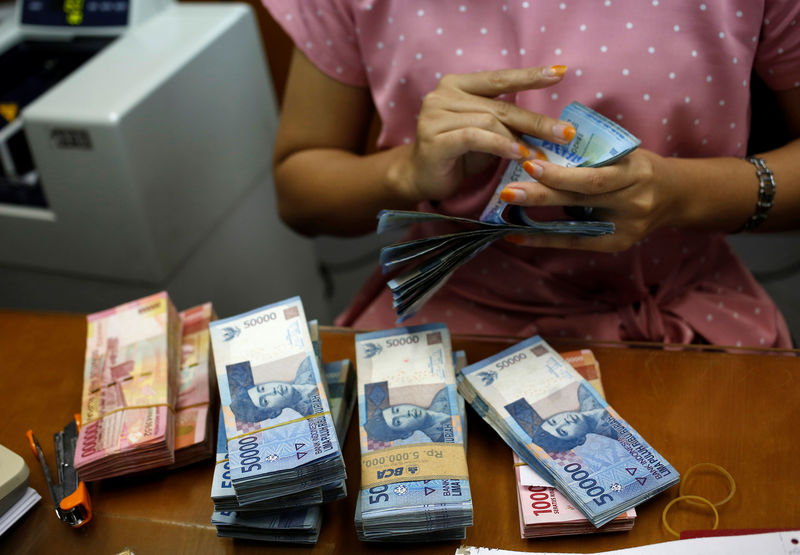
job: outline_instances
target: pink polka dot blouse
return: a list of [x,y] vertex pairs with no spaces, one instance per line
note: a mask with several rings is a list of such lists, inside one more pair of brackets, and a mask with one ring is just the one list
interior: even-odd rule
[[[262,0],[297,45],[321,71],[346,84],[369,88],[383,123],[378,146],[388,148],[413,141],[422,99],[446,73],[559,64],[569,67],[562,82],[551,88],[508,95],[507,100],[527,109],[557,117],[569,102],[576,100],[617,121],[642,140],[643,147],[668,157],[745,156],[749,129],[750,78],[753,70],[774,91],[800,86],[800,2],[760,0],[522,0],[492,2],[476,0]],[[792,341],[779,310],[728,247],[723,235],[664,228],[623,253],[609,254],[519,247],[499,241],[457,271],[409,324],[444,320],[455,333],[561,336],[614,340],[621,339],[789,347]],[[336,323],[361,328],[383,328],[393,326],[395,317],[384,276],[376,273]],[[425,202],[419,209],[476,218],[493,192],[503,163],[493,177],[469,181],[454,198],[433,205]],[[540,209],[531,215],[550,220],[559,211]],[[433,228],[417,228],[410,235],[420,237],[438,232]]]

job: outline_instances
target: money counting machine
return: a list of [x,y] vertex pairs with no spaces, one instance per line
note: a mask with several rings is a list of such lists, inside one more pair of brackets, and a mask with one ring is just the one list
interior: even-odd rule
[[268,174],[276,116],[274,96],[254,16],[246,3],[174,3],[167,0],[17,0],[13,16],[0,20],[0,238],[0,264],[148,283],[163,280],[254,185],[262,182]]

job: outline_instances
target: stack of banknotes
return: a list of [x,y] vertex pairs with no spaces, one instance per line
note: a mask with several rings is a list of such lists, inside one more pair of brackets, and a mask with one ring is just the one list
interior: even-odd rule
[[[402,321],[413,316],[444,283],[454,270],[468,261],[494,241],[511,234],[564,234],[586,236],[598,236],[614,232],[614,223],[599,221],[588,221],[592,209],[567,209],[568,214],[579,212],[582,219],[545,222],[533,221],[521,207],[508,205],[500,199],[500,192],[511,182],[533,181],[518,161],[510,161],[492,197],[478,220],[454,217],[431,213],[385,210],[379,213],[378,233],[389,232],[414,224],[442,222],[453,228],[451,233],[394,244],[383,248],[380,255],[380,263],[385,273],[398,270],[403,273],[388,281],[398,319]],[[567,145],[559,145],[528,136],[522,136],[534,158],[546,160],[565,167],[596,167],[612,164],[638,147],[641,141],[619,125],[580,103],[572,102],[563,111],[559,119],[573,124],[577,136]]]
[[443,323],[356,334],[355,343],[358,383],[358,396],[361,455],[361,486],[357,501],[355,520],[358,538],[369,541],[412,541],[462,539],[473,522],[473,511],[466,458],[463,414],[456,388],[454,361],[449,331]]
[[[519,513],[520,532],[523,539],[540,537],[629,530],[633,527],[636,515],[633,507],[600,528],[595,528],[582,513],[575,508],[552,484],[520,459],[518,455],[512,451],[513,455]],[[560,353],[563,358],[604,397],[599,364],[590,349]]]
[[541,338],[534,336],[482,361],[465,367],[459,376],[458,390],[473,407],[498,433],[522,460],[554,486],[596,527],[604,525],[628,510],[678,482],[678,472],[625,421],[582,376]]
[[179,387],[176,405],[175,455],[174,468],[214,457],[214,439],[216,388],[215,375],[210,346],[209,323],[217,317],[210,302],[183,311],[179,314],[182,326],[181,354],[182,358],[179,374]]
[[[331,489],[316,488],[312,491],[269,500],[241,507],[237,502],[231,481],[230,463],[228,459],[227,442],[224,420],[220,417],[217,446],[217,459],[212,486],[211,495],[214,505],[212,520],[219,536],[279,542],[311,544],[317,541],[321,528],[322,514],[320,504],[341,498],[345,493],[344,482]],[[348,359],[324,364],[324,377],[330,393],[329,400],[335,428],[340,441],[344,442],[355,404],[355,373]]]
[[166,291],[87,316],[88,325],[81,414],[82,423],[76,448],[75,466],[82,480],[91,481],[167,465],[174,463],[175,420],[174,415],[180,354],[181,321]]
[[220,409],[226,435],[230,478],[238,508],[257,507],[262,510],[280,497],[302,496],[309,492],[316,495],[327,489],[339,489],[346,476],[345,467],[330,405],[300,298],[294,297],[247,313],[211,323],[210,330],[220,398]]

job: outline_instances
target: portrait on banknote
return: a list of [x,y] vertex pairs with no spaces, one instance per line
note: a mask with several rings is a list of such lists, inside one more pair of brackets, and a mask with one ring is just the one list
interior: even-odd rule
[[[277,418],[285,411],[292,411],[301,416],[309,416],[320,411],[319,392],[314,375],[312,358],[301,353],[301,357],[294,355],[253,369],[248,361],[226,366],[231,396],[230,407],[238,422],[261,422]],[[294,367],[294,376],[289,375],[282,379],[288,370]]]
[[[508,404],[505,408],[515,421],[528,433],[533,442],[550,454],[568,451],[586,443],[590,435],[600,436],[616,441],[619,435],[612,427],[612,418],[606,410],[591,393],[590,386],[584,382],[576,388],[564,388],[552,396],[557,398],[546,398],[536,403],[538,410],[522,398]],[[548,410],[550,414],[539,414],[543,410]],[[571,404],[567,399],[572,396]]]
[[410,403],[391,403],[387,381],[365,384],[365,394],[367,401],[367,419],[365,427],[369,441],[385,443],[408,439],[416,434],[423,442],[445,442],[445,434],[452,436],[452,427],[447,389],[444,385],[435,394],[430,404],[425,407]]

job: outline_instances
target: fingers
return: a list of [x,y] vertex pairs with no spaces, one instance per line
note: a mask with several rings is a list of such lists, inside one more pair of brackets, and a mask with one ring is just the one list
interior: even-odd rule
[[502,94],[526,90],[543,88],[553,85],[561,80],[566,70],[566,66],[559,65],[518,69],[508,69],[460,74],[447,75],[442,80],[442,85],[454,87],[470,94],[486,97],[495,97]]
[[426,95],[420,117],[440,117],[447,113],[489,114],[508,128],[518,133],[533,135],[554,142],[564,144],[569,142],[575,135],[574,127],[570,124],[541,114],[534,113],[507,102],[494,98],[503,94],[546,87],[559,83],[566,69],[564,65],[523,69],[514,69],[447,75],[440,82],[438,87]]
[[511,159],[521,160],[529,156],[530,152],[505,126],[489,113],[463,113],[448,114],[448,117],[428,118],[420,122],[418,132],[419,141],[429,153],[436,153],[451,159],[469,152],[480,152]]
[[445,158],[455,158],[468,152],[480,152],[506,158],[518,159],[524,157],[524,152],[520,152],[521,147],[518,143],[492,131],[476,127],[463,127],[438,134],[435,139],[435,147],[438,154]]
[[475,96],[459,95],[450,101],[448,108],[451,112],[483,112],[488,113],[509,128],[519,133],[535,136],[556,143],[565,144],[574,138],[576,132],[574,127],[570,124],[548,116],[530,111],[510,103],[499,100]]
[[523,169],[537,182],[564,193],[575,193],[579,195],[594,196],[617,191],[630,185],[631,179],[628,175],[628,166],[624,160],[611,166],[586,168],[560,166],[537,157],[522,163]]
[[420,123],[419,135],[424,138],[427,137],[434,137],[439,134],[470,127],[483,129],[497,134],[511,141],[516,141],[514,134],[496,118],[490,114],[485,112],[474,112],[470,113],[452,113],[447,115],[449,117],[427,118]]
[[536,181],[509,183],[501,193],[501,200],[520,206],[573,206],[594,207],[592,219],[614,222],[616,228],[614,234],[598,237],[543,235],[523,235],[509,236],[507,240],[520,245],[535,247],[581,249],[605,252],[615,252],[628,249],[637,241],[669,223],[671,215],[680,204],[676,204],[670,192],[670,180],[663,177],[668,173],[660,157],[644,150],[638,150],[612,165],[599,168],[568,168],[532,158],[522,164]]
[[575,136],[575,129],[569,123],[528,111],[496,98],[502,94],[545,87],[559,83],[566,69],[563,65],[546,68],[517,69],[444,76],[435,90],[425,96],[418,118],[415,144],[408,161],[407,179],[420,191],[421,197],[438,199],[452,193],[464,177],[485,169],[495,156],[518,160],[529,158],[531,154],[518,138],[520,134],[527,134],[557,143],[566,144]]
[[602,199],[595,195],[589,195],[567,191],[563,191],[551,188],[536,182],[521,182],[517,183],[510,183],[501,191],[500,198],[505,203],[529,207],[538,206],[602,206]]

